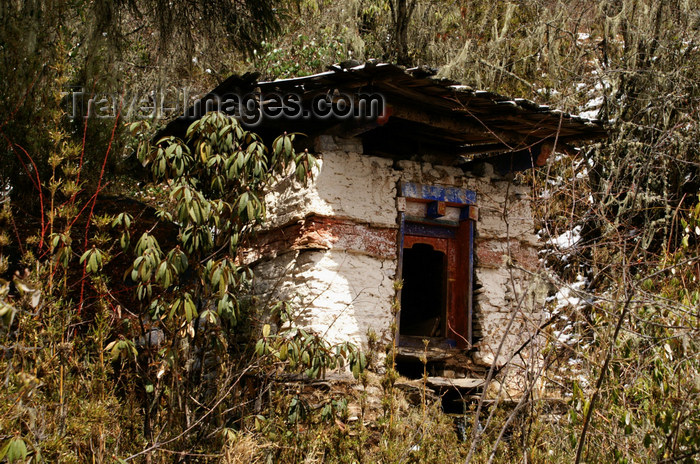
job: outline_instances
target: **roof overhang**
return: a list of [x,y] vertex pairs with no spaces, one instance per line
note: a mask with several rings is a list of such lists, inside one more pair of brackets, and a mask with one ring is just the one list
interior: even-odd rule
[[[258,82],[254,75],[232,76],[190,108],[186,115],[170,123],[160,135],[181,135],[189,124],[202,115],[207,107],[216,108],[212,103],[233,96],[255,99],[260,108],[267,109],[279,104],[277,96],[294,95],[300,102],[302,113],[290,116],[284,114],[269,118],[263,110],[261,118],[249,126],[255,131],[274,135],[286,131],[315,135],[325,133],[362,138],[374,153],[392,155],[386,150],[412,155],[411,150],[436,151],[465,160],[484,158],[510,153],[527,153],[530,158],[539,156],[543,146],[570,152],[572,144],[585,144],[608,136],[602,122],[573,115],[524,99],[511,99],[495,93],[473,89],[450,80],[434,78],[429,70],[422,68],[407,69],[395,65],[369,62],[355,67],[332,66],[330,71],[297,78]],[[321,97],[334,101],[349,96],[356,99],[361,95],[380,95],[383,100],[383,114],[370,117],[319,117],[311,111],[313,103]]]

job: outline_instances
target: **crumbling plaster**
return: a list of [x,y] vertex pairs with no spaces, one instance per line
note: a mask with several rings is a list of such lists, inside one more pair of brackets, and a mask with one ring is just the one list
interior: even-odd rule
[[[479,216],[475,230],[475,266],[474,331],[478,341],[476,360],[485,364],[505,362],[536,330],[542,319],[543,288],[537,277],[537,245],[527,187],[516,185],[493,173],[488,165],[478,176],[463,172],[461,168],[407,160],[394,160],[363,154],[358,140],[321,136],[316,145],[319,164],[313,180],[305,187],[290,177],[281,180],[265,198],[268,219],[265,227],[270,232],[314,216],[334,217],[369,227],[398,230],[397,187],[399,181],[460,187],[476,191]],[[255,292],[262,302],[272,299],[289,299],[299,311],[297,323],[324,335],[333,343],[349,341],[365,346],[368,330],[373,330],[384,342],[390,338],[391,308],[395,292],[393,284],[397,274],[397,247],[388,251],[385,257],[368,254],[365,248],[353,245],[358,240],[338,240],[333,243],[321,242],[300,249],[282,250],[261,259],[253,266],[256,277]],[[504,339],[498,360],[494,355]]]

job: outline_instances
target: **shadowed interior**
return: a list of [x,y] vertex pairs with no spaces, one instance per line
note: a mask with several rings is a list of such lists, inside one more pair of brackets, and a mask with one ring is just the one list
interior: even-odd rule
[[429,245],[417,244],[410,248],[404,249],[403,270],[403,285],[401,299],[400,335],[436,337],[444,336],[445,300],[445,254],[435,250]]

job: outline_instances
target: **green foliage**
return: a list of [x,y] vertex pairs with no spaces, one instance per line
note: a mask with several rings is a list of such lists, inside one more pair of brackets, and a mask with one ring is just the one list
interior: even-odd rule
[[27,457],[28,451],[25,443],[19,436],[14,438],[10,439],[0,451],[0,459],[7,458],[8,463],[12,463],[23,460]]
[[[84,228],[89,241],[78,242],[83,249],[76,256],[70,209],[59,213],[58,200],[75,201],[62,196],[58,188],[51,191],[51,209],[44,230],[51,230],[47,253],[38,261],[29,252],[23,261],[29,268],[12,283],[1,280],[2,336],[10,351],[2,360],[8,386],[3,392],[2,429],[15,432],[15,438],[3,437],[3,452],[10,461],[26,458],[80,462],[90,449],[98,462],[106,462],[112,453],[126,457],[158,439],[152,434],[157,428],[163,436],[180,437],[175,446],[186,450],[198,447],[196,435],[182,432],[194,414],[200,424],[199,433],[219,433],[222,417],[229,426],[242,427],[250,413],[248,394],[228,397],[246,374],[264,379],[280,369],[316,378],[347,363],[356,377],[366,368],[365,355],[348,342],[334,347],[318,336],[291,326],[290,306],[282,303],[271,309],[288,325],[273,332],[270,325],[262,325],[262,338],[254,345],[259,332],[250,317],[256,310],[245,295],[253,275],[238,259],[240,249],[264,218],[263,196],[270,185],[286,175],[305,183],[315,168],[316,160],[309,152],[295,153],[293,144],[296,134],[282,134],[269,151],[258,136],[242,129],[236,119],[212,113],[190,127],[186,141],[168,138],[149,144],[143,124],[130,127],[143,138],[138,153],[162,192],[168,193],[158,213],[147,228],[132,213],[93,214],[94,202],[82,207],[91,211]],[[125,253],[132,257],[123,278],[134,287],[136,306],[127,309],[134,316],[123,318],[115,306],[112,262],[125,259]],[[286,415],[291,424],[306,420],[309,410],[302,398],[288,404]],[[344,402],[339,398],[325,409],[324,421],[343,414]],[[83,290],[71,293],[71,276],[83,270]],[[55,157],[51,181],[59,185],[58,171],[67,158]],[[90,306],[84,306],[84,289],[97,294]],[[158,231],[176,225],[178,232],[169,239]],[[54,287],[53,276],[62,272],[61,287]],[[85,332],[75,337],[71,328],[82,325]],[[11,212],[6,207],[0,221],[11,220]],[[84,307],[91,308],[85,316],[79,313]],[[79,306],[70,299],[80,296]],[[58,391],[43,386],[59,385]],[[9,243],[0,242],[0,252]],[[273,387],[266,381],[260,388]],[[78,178],[80,171],[69,173]]]
[[[346,361],[355,376],[359,377],[366,366],[365,355],[348,342],[334,347],[317,335],[293,327],[290,305],[280,303],[270,309],[284,325],[274,332],[268,323],[261,326],[262,337],[254,344],[249,344],[257,332],[252,325],[250,304],[246,296],[252,277],[251,271],[238,260],[239,249],[264,219],[265,213],[262,199],[267,188],[283,176],[293,176],[300,182],[306,182],[315,170],[316,160],[309,152],[296,153],[292,145],[297,134],[284,134],[276,139],[269,151],[257,134],[244,130],[236,119],[219,113],[211,113],[189,126],[185,140],[167,136],[151,144],[141,124],[131,124],[130,129],[143,139],[138,148],[139,159],[150,171],[154,180],[168,196],[157,214],[159,222],[178,225],[177,237],[164,248],[163,241],[149,231],[143,232],[134,245],[130,246],[130,229],[138,224],[131,215],[122,214],[110,219],[109,224],[120,235],[120,248],[132,251],[134,258],[124,277],[136,285],[136,295],[149,328],[137,344],[125,338],[114,339],[105,348],[113,362],[120,361],[124,369],[140,366],[134,374],[146,398],[144,436],[149,437],[152,430],[187,421],[188,410],[197,411],[201,404],[214,404],[214,408],[203,414],[202,421],[215,409],[219,416],[226,409],[242,415],[247,409],[245,404],[230,403],[226,392],[235,387],[241,378],[230,378],[227,372],[251,370],[265,376],[280,369],[314,378],[323,377],[327,370],[342,367]],[[309,413],[306,403],[299,397],[289,403],[286,414],[288,424],[304,421]],[[85,252],[81,259],[88,273],[101,271],[101,252],[94,248]],[[165,344],[160,341],[153,333],[161,333],[172,340]],[[216,428],[214,421],[204,421],[201,427]],[[339,410],[341,403],[331,403],[332,410]],[[183,446],[195,437],[185,436]],[[185,391],[195,392],[183,397]]]
[[104,253],[99,250],[93,245],[92,249],[87,251],[81,256],[80,260],[80,264],[84,264],[85,268],[88,273],[93,274],[98,272],[102,269],[103,265]]
[[[250,452],[250,459],[271,460],[278,462],[298,462],[303,459],[321,459],[325,462],[338,463],[369,462],[395,463],[404,462],[460,462],[464,460],[465,448],[454,432],[454,420],[443,414],[439,402],[431,401],[425,403],[423,409],[408,406],[402,393],[398,389],[391,393],[385,392],[375,399],[389,402],[388,394],[393,395],[392,402],[398,405],[394,426],[376,417],[379,412],[373,408],[365,408],[365,418],[352,417],[353,409],[360,402],[363,394],[339,383],[329,391],[316,394],[307,388],[303,394],[299,388],[280,394],[275,395],[269,409],[254,417],[252,434],[255,438],[255,446]],[[227,446],[243,455],[241,436]],[[366,388],[377,388],[378,377],[374,376],[366,384]]]
[[313,31],[308,31],[313,35],[299,34],[295,37],[290,34],[270,41],[266,41],[261,44],[260,49],[254,51],[252,59],[249,59],[255,70],[269,76],[277,78],[286,78],[307,75],[322,71],[331,63],[343,61],[348,55],[348,46],[343,38],[337,39],[328,28],[323,28]]
[[[307,152],[297,155],[291,146],[296,134],[284,135],[275,140],[271,154],[256,134],[243,130],[237,120],[219,113],[211,113],[189,126],[186,143],[173,137],[162,138],[153,146],[144,140],[138,148],[139,160],[151,169],[154,178],[170,191],[170,208],[161,215],[162,219],[173,218],[178,222],[180,243],[164,254],[154,236],[144,233],[135,246],[135,257],[129,277],[138,285],[138,298],[158,314],[166,307],[170,319],[179,324],[178,316],[184,314],[187,321],[192,321],[203,301],[209,301],[216,306],[218,316],[227,318],[235,326],[239,318],[237,296],[250,280],[249,270],[236,264],[237,251],[242,239],[264,218],[264,207],[261,199],[265,188],[292,163],[297,167],[296,174],[304,182],[314,169],[315,158]],[[199,277],[185,281],[182,277],[188,269]],[[127,222],[115,219],[115,226]]]

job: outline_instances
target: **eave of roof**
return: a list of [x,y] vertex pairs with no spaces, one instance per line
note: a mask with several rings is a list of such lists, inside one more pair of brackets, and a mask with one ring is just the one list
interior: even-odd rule
[[[407,135],[419,139],[439,135],[455,154],[500,153],[520,150],[549,141],[564,144],[584,143],[607,137],[607,131],[601,122],[573,115],[521,98],[512,99],[489,91],[477,90],[450,80],[433,78],[431,70],[424,68],[407,69],[392,64],[369,62],[357,66],[345,67],[334,65],[326,72],[302,77],[260,82],[249,76],[243,78],[233,77],[226,80],[203,99],[235,93],[239,95],[257,90],[264,94],[271,92],[298,94],[306,105],[316,96],[333,90],[381,93],[391,107],[393,125],[399,127],[398,131],[405,127]],[[286,119],[264,120],[261,127],[268,127],[273,130],[306,130],[315,128],[321,130],[328,128],[328,122],[311,124],[299,128],[289,127],[303,122]],[[172,134],[175,127],[182,127],[191,117],[173,121],[164,132]]]

